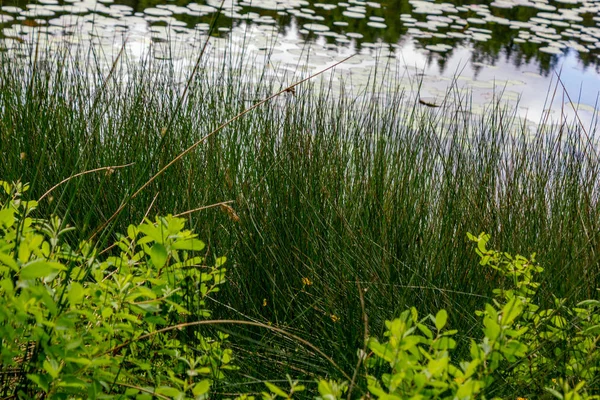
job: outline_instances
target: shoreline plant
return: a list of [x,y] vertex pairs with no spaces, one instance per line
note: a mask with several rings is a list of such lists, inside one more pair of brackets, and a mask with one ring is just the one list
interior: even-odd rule
[[[417,304],[419,315],[435,315],[440,308],[448,311],[448,324],[457,330],[456,360],[469,358],[469,342],[479,321],[473,310],[482,310],[507,279],[498,270],[488,269],[483,277],[466,237],[468,232],[490,232],[497,247],[515,255],[543,249],[538,260],[545,268],[535,300],[543,309],[559,309],[554,297],[576,302],[596,298],[600,280],[600,208],[598,202],[600,163],[596,154],[595,133],[569,121],[543,121],[533,128],[518,118],[517,109],[492,101],[480,113],[465,94],[451,89],[446,102],[436,109],[422,106],[392,70],[379,71],[368,91],[352,94],[349,83],[338,96],[327,81],[309,83],[238,120],[184,156],[131,200],[131,196],[177,156],[253,103],[280,90],[281,81],[267,71],[252,72],[237,64],[201,62],[192,79],[168,61],[148,58],[137,64],[123,55],[108,72],[73,50],[46,57],[40,48],[39,59],[15,59],[8,53],[0,54],[0,176],[9,181],[31,182],[30,193],[42,215],[61,215],[77,229],[62,236],[74,248],[105,224],[124,205],[122,212],[95,239],[99,249],[121,240],[116,232],[126,232],[132,221],[141,221],[149,214],[185,217],[187,225],[206,241],[210,254],[225,254],[231,261],[229,281],[217,297],[212,296],[214,319],[226,320],[244,319],[279,327],[307,340],[336,361],[342,371],[353,371],[360,359],[352,350],[364,346],[364,315],[368,315],[373,337],[383,337],[386,320]],[[287,374],[304,384],[321,376],[348,380],[329,361],[283,334],[265,334],[264,328],[229,326],[226,332],[236,339],[237,371],[231,371],[227,388],[248,387],[250,392],[261,393],[264,381],[273,381]],[[189,84],[185,100],[179,103],[183,81]],[[63,182],[46,196],[47,189]]]
[[205,246],[191,231],[184,229],[184,219],[168,216],[130,226],[110,250],[100,251],[89,242],[82,241],[75,247],[70,247],[63,237],[69,230],[60,218],[39,219],[33,216],[38,202],[23,200],[22,195],[29,185],[1,181],[0,208],[0,373],[2,377],[0,393],[3,398],[162,398],[205,398],[213,380],[223,379],[225,370],[231,369],[231,350],[222,346],[228,335],[219,333],[214,337],[203,336],[199,330],[194,331],[194,340],[183,340],[180,331],[161,329],[184,321],[191,315],[195,318],[208,317],[210,312],[205,303],[205,297],[218,291],[225,278],[224,258],[218,258],[208,265],[202,251]]
[[[134,398],[203,399],[211,396],[211,382],[226,379],[225,372],[237,370],[231,349],[225,344],[229,336],[218,331],[214,339],[194,330],[192,339],[174,328],[192,314],[193,318],[211,316],[204,300],[225,282],[224,258],[217,258],[210,267],[201,253],[205,246],[193,232],[184,229],[184,219],[169,216],[127,227],[127,235],[120,235],[115,245],[101,252],[85,240],[73,249],[62,238],[68,230],[59,218],[35,218],[36,202],[23,199],[29,185],[0,181],[0,320],[1,392],[4,397],[33,398]],[[329,400],[356,397],[368,394],[379,399],[505,399],[507,390],[523,398],[600,399],[600,300],[589,299],[569,307],[565,299],[556,299],[554,309],[544,309],[533,301],[540,286],[535,277],[544,271],[534,259],[488,249],[489,234],[476,236],[469,234],[483,267],[496,270],[506,278],[507,287],[494,290],[494,301],[475,313],[481,322],[483,338],[470,338],[469,357],[458,362],[454,357],[458,330],[448,328],[448,312],[443,309],[420,319],[415,306],[401,313],[399,317],[386,322],[385,341],[366,336],[366,347],[357,352],[363,361],[366,390],[354,382],[317,379],[315,398]],[[307,388],[287,375],[289,390],[267,381],[263,399],[291,398]],[[254,395],[240,394],[236,398],[251,399]],[[185,308],[191,304],[194,312]]]

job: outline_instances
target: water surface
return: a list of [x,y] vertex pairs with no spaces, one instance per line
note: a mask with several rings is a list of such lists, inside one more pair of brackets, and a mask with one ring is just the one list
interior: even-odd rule
[[[0,7],[1,47],[8,51],[41,41],[55,45],[70,43],[96,46],[108,61],[117,56],[124,42],[128,56],[141,59],[152,49],[153,58],[190,66],[207,37],[210,25],[218,12],[217,26],[210,41],[210,56],[217,59],[241,54],[258,68],[267,68],[280,78],[282,85],[323,68],[351,54],[359,54],[338,68],[334,79],[343,79],[344,85],[358,93],[370,82],[374,82],[374,67],[391,70],[393,76],[404,77],[387,88],[416,91],[426,104],[441,104],[450,84],[468,92],[475,110],[501,93],[504,100],[518,105],[521,116],[537,122],[548,113],[555,118],[565,115],[573,116],[575,108],[588,127],[598,116],[596,105],[600,91],[600,1],[560,0],[556,1],[504,0],[478,2],[402,1],[364,1],[262,0],[258,1],[212,0],[190,2],[186,0],[40,0],[36,2],[5,0]],[[546,94],[554,92],[558,93],[549,101]]]

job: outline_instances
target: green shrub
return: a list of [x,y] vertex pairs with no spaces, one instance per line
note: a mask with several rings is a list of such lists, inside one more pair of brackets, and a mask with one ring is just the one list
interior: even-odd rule
[[[197,332],[193,347],[182,341],[177,325],[185,322],[189,312],[182,304],[195,304],[194,316],[210,316],[204,302],[207,295],[217,291],[224,280],[224,258],[217,259],[210,267],[201,255],[204,245],[192,232],[184,229],[184,220],[170,216],[130,226],[112,247],[100,253],[91,243],[83,241],[73,248],[66,243],[63,235],[69,230],[59,218],[37,219],[33,217],[37,202],[22,200],[22,193],[28,189],[27,185],[0,182],[0,281],[1,395],[23,398],[108,398],[115,397],[154,398],[204,398],[209,391],[212,380],[223,378],[223,371],[231,367],[231,351],[222,347],[226,334],[211,339]],[[188,286],[185,292],[180,289],[184,283]]]
[[445,329],[448,316],[445,310],[441,310],[434,316],[419,317],[415,307],[403,312],[399,318],[386,322],[387,330],[385,343],[373,338],[367,343],[371,353],[366,362],[374,371],[383,364],[388,369],[380,375],[368,375],[368,391],[376,397],[383,399],[485,399],[500,393],[512,392],[524,398],[541,398],[551,395],[560,399],[588,399],[597,398],[600,373],[600,301],[594,300],[583,301],[572,308],[567,307],[564,299],[556,299],[556,309],[542,310],[533,300],[539,285],[534,279],[544,269],[535,263],[535,254],[529,259],[486,248],[490,235],[482,234],[477,237],[469,234],[469,239],[476,243],[481,265],[494,268],[512,284],[509,289],[497,289],[492,304],[486,304],[485,310],[475,312],[482,322],[483,339],[470,341],[470,358],[457,362],[451,358],[451,352],[457,346],[453,337],[458,331]]

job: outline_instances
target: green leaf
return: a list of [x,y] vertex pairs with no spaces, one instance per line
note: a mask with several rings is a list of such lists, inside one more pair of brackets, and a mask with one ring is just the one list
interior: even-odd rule
[[211,385],[211,381],[206,379],[205,379],[196,384],[193,388],[192,391],[195,397],[201,396],[209,391]]
[[37,259],[29,263],[21,269],[20,274],[21,279],[25,280],[46,277],[58,270],[64,270],[65,268],[62,264],[54,262],[49,262],[41,259]]
[[566,327],[568,323],[566,319],[562,316],[554,315],[551,320],[554,325],[558,328],[564,328]]
[[84,289],[82,285],[78,282],[72,282],[70,286],[69,292],[68,295],[68,300],[71,305],[78,305],[82,300],[84,296]]
[[4,181],[0,181],[0,185],[1,185],[5,192],[5,193],[10,195],[12,190],[12,185],[8,182]]
[[478,360],[482,358],[482,352],[480,348],[478,346],[476,342],[472,339],[470,341],[470,354],[473,360]]
[[162,386],[158,388],[156,388],[155,393],[171,397],[176,397],[180,395],[180,391],[175,388],[166,386]]
[[444,336],[434,341],[432,345],[434,349],[439,350],[445,350],[454,349],[456,346],[456,341],[450,337]]
[[139,226],[138,230],[145,234],[153,240],[158,243],[162,243],[164,239],[164,237],[163,232],[159,228],[155,226],[150,222],[147,222]]
[[590,300],[585,300],[581,302],[580,302],[576,305],[580,307],[589,306],[599,306],[600,308],[600,301],[598,300],[588,299]]
[[511,325],[514,320],[520,315],[523,309],[523,304],[519,298],[514,297],[503,307],[502,314],[503,312],[502,319],[502,325]]
[[443,358],[437,359],[433,359],[429,361],[427,368],[429,372],[432,376],[436,376],[440,374],[447,368],[449,359],[448,360],[448,356]]
[[328,381],[321,379],[318,384],[318,391],[320,395],[323,400],[334,400],[337,398],[336,393],[336,391],[332,388],[330,383]]
[[487,240],[486,235],[480,235],[480,237],[477,241],[477,245],[479,250],[482,254],[488,254],[488,250],[486,248]]
[[500,328],[499,324],[489,317],[486,316],[484,319],[484,332],[486,336],[487,337],[491,340],[495,340],[498,336],[500,332]]
[[447,312],[443,309],[440,309],[436,315],[435,320],[436,329],[439,331],[445,326],[448,318]]
[[426,326],[423,324],[419,323],[418,325],[417,323],[417,328],[429,339],[433,339],[433,334],[431,330]]
[[215,265],[217,268],[221,266],[226,263],[227,258],[224,256],[222,257],[218,257],[215,261]]
[[160,243],[155,243],[149,251],[152,262],[155,267],[161,268],[165,265],[168,255],[166,248]]
[[133,225],[129,225],[127,229],[127,233],[129,238],[132,240],[133,240],[136,238],[138,231],[137,227]]
[[270,392],[282,397],[286,398],[289,396],[284,391],[277,386],[269,382],[264,382]]
[[29,379],[38,385],[43,391],[47,393],[49,389],[49,383],[46,375],[32,374],[28,374],[27,377]]
[[84,381],[74,376],[64,376],[58,384],[58,386],[65,387],[78,388],[83,389],[87,388],[87,383]]
[[3,264],[11,268],[12,270],[17,271],[18,269],[18,265],[12,257],[8,254],[0,251],[0,265]]
[[600,334],[600,325],[592,325],[594,326],[587,327],[583,332],[584,335],[596,335]]
[[8,228],[10,227],[14,224],[15,220],[14,215],[14,210],[10,208],[7,208],[0,210],[0,226],[5,226],[3,227]]
[[55,380],[58,376],[60,372],[61,368],[57,361],[52,359],[48,359],[43,361],[43,367],[46,372]]
[[512,340],[504,345],[500,350],[504,355],[508,357],[509,361],[515,361],[515,359],[512,359],[511,356],[518,358],[521,358],[525,356],[528,349],[526,345],[518,341]]
[[67,357],[66,359],[65,357],[65,362],[70,362],[86,366],[91,364],[91,362],[89,359],[81,357]]
[[554,389],[553,388],[545,387],[544,389],[550,393],[555,397],[562,400],[564,398],[562,394]]
[[200,251],[205,248],[205,243],[198,239],[190,238],[178,240],[173,244],[172,248],[179,250]]

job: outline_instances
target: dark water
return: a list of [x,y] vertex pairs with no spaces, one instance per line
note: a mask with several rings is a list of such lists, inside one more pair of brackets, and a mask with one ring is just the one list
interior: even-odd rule
[[[521,115],[538,120],[544,109],[553,108],[555,113],[571,113],[574,107],[566,96],[558,96],[553,105],[545,104],[545,94],[556,85],[558,74],[571,99],[581,116],[590,123],[599,115],[595,108],[600,89],[600,1],[560,0],[556,1],[503,0],[478,2],[400,1],[330,1],[278,0],[238,1],[226,0],[223,6],[211,44],[213,57],[245,49],[247,57],[257,57],[261,64],[280,71],[311,72],[353,53],[360,54],[341,68],[357,87],[371,75],[374,65],[389,64],[409,81],[422,80],[420,95],[433,102],[438,101],[458,73],[457,85],[472,93],[475,105],[481,105],[503,90],[505,101],[519,103]],[[162,43],[169,43],[169,50],[157,56],[185,63],[199,49],[222,0],[197,1],[121,0],[43,0],[33,3],[5,0],[0,5],[1,42],[5,49],[42,39],[55,43],[93,43],[103,49],[104,54],[116,54],[125,39],[127,51],[133,56],[142,56],[151,46],[155,49]]]

